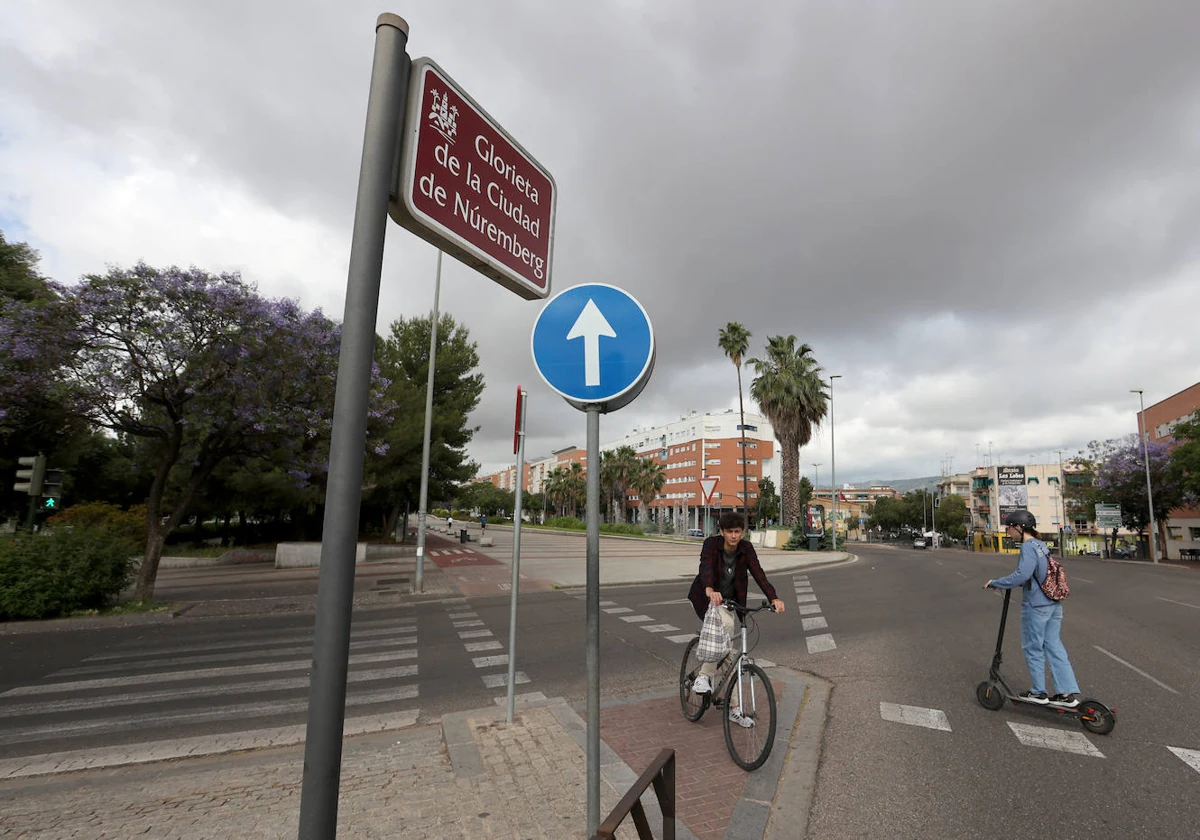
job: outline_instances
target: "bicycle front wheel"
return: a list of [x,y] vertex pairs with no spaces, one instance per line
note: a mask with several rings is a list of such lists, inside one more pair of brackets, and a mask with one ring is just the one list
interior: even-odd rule
[[763,669],[754,664],[743,664],[739,681],[737,674],[731,675],[726,693],[725,711],[723,723],[726,744],[733,761],[744,770],[751,771],[761,766],[770,755],[776,732],[776,701],[771,683]]
[[693,684],[702,664],[696,654],[699,641],[698,637],[691,640],[686,647],[681,666],[679,681],[679,693],[682,712],[689,721],[697,721],[704,713],[710,702],[711,694],[697,694],[692,691]]

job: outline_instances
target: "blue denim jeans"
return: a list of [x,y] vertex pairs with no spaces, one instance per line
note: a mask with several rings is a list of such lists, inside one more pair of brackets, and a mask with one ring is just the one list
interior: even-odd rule
[[1046,691],[1045,670],[1048,661],[1055,691],[1064,694],[1079,693],[1078,685],[1066,651],[1060,639],[1063,610],[1061,603],[1031,608],[1023,604],[1021,611],[1022,645],[1031,676],[1031,690],[1035,693]]

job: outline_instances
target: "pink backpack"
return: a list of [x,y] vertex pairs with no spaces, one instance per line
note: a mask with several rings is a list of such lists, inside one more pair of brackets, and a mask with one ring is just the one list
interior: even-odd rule
[[1040,585],[1041,590],[1050,600],[1061,601],[1067,598],[1070,592],[1065,569],[1051,556],[1047,555],[1047,573]]

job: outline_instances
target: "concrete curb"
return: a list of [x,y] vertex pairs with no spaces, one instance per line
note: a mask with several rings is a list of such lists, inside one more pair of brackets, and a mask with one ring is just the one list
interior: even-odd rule
[[763,834],[763,840],[793,840],[807,836],[807,824],[815,791],[831,684],[812,675],[804,675],[808,681],[799,704],[798,715],[786,755],[784,767],[777,784],[770,810],[770,816]]

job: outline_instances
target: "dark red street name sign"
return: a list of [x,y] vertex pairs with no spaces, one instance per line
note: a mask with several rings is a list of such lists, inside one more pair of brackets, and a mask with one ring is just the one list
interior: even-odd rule
[[430,58],[413,60],[400,170],[390,215],[399,224],[528,300],[545,298],[550,294],[556,193],[553,176],[533,158]]

